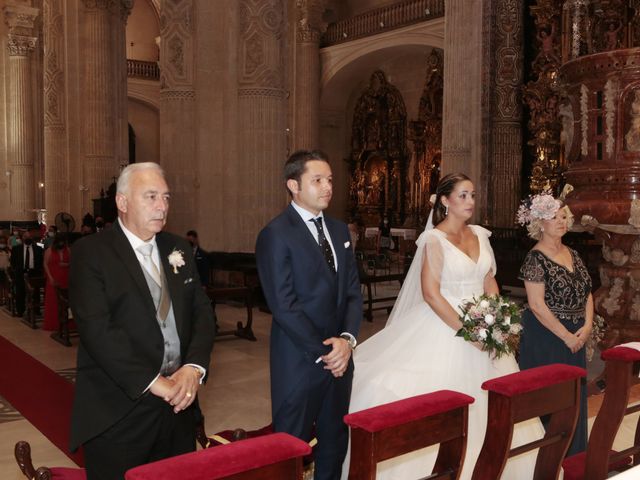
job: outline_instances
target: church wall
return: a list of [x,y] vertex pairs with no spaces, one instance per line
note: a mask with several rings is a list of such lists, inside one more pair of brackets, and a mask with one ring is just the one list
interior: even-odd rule
[[128,59],[132,59],[146,61],[157,61],[159,58],[159,51],[155,40],[160,34],[157,16],[153,7],[149,0],[137,0],[135,3],[127,22],[126,31],[126,37],[127,41],[126,50]]
[[198,40],[196,82],[196,126],[197,130],[196,163],[199,173],[199,188],[196,192],[198,209],[193,219],[192,227],[198,229],[201,245],[208,250],[233,250],[239,217],[243,211],[238,202],[238,190],[248,187],[242,182],[237,160],[238,152],[237,59],[236,40],[238,33],[238,0],[222,0],[214,3],[207,0],[201,0],[198,5]]
[[129,98],[128,103],[128,117],[129,123],[134,129],[136,142],[135,149],[135,158],[137,163],[144,162],[158,162],[160,157],[159,144],[159,114],[158,110],[137,100]]

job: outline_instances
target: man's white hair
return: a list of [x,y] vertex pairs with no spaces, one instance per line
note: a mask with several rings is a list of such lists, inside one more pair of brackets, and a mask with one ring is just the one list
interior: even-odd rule
[[134,173],[146,170],[155,170],[164,178],[165,176],[164,171],[159,164],[152,162],[143,162],[141,163],[133,163],[124,168],[120,174],[117,181],[117,193],[125,195],[128,191],[131,177]]

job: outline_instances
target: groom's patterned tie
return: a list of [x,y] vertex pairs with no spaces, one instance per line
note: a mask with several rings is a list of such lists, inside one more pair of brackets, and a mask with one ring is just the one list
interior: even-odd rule
[[335,261],[331,247],[325,235],[323,227],[322,219],[323,218],[320,217],[309,220],[313,222],[317,229],[318,233],[318,242],[327,264],[332,273],[336,273]]

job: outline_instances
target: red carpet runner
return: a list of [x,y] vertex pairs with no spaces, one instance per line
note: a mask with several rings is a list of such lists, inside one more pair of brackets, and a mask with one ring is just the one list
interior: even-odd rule
[[[0,359],[2,359],[2,368],[0,368],[0,394],[33,425],[78,465],[84,465],[81,451],[74,453],[68,451],[70,420],[74,390],[73,384],[60,376],[46,366],[15,346],[0,335]],[[34,452],[36,462],[37,464],[37,452]]]

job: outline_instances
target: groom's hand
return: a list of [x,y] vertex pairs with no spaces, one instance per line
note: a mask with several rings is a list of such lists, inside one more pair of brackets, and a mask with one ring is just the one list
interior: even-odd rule
[[352,351],[351,347],[345,339],[337,337],[332,337],[323,341],[323,345],[332,345],[332,351],[328,354],[321,357],[325,364],[324,368],[331,371],[334,377],[341,377],[347,369],[348,364]]

